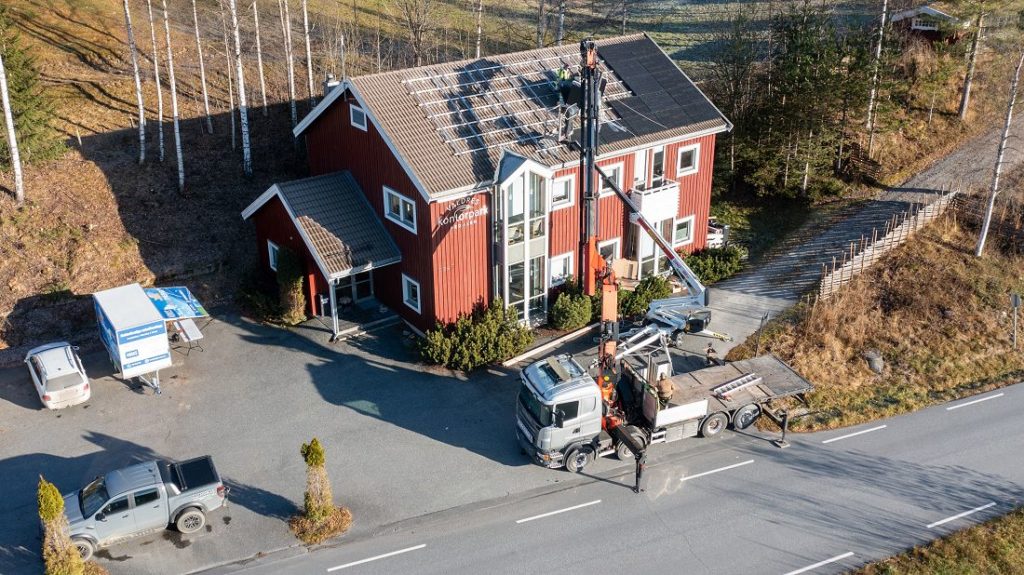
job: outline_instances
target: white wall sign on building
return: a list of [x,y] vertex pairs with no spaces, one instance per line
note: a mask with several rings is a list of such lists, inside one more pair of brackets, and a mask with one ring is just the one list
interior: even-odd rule
[[450,226],[454,229],[468,227],[476,224],[482,217],[488,215],[488,208],[480,196],[468,196],[470,197],[461,198],[450,203],[441,216],[438,221],[440,226]]

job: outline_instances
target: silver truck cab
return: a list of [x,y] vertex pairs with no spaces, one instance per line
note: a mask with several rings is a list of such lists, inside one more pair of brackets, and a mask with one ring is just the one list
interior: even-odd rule
[[601,432],[603,409],[599,388],[593,378],[567,353],[532,363],[522,371],[516,411],[517,436],[522,448],[538,464],[548,467],[559,467],[565,464],[566,455],[580,449],[594,449],[595,440]]

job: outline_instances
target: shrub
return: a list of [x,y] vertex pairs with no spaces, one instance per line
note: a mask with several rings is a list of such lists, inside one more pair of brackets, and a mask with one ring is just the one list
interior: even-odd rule
[[624,290],[618,291],[618,304],[620,317],[633,317],[645,314],[652,300],[669,297],[671,293],[671,287],[667,279],[660,276],[650,276],[640,281],[636,288],[631,292]]
[[54,485],[40,476],[37,496],[40,518],[43,522],[43,545],[42,552],[44,563],[45,575],[83,575],[85,566],[76,548],[72,543],[69,532],[68,520],[64,514],[64,505],[62,496]]
[[741,246],[731,245],[724,248],[710,248],[693,252],[685,257],[685,262],[706,286],[727,278],[737,273],[742,267],[747,254]]
[[306,304],[303,289],[303,272],[300,260],[294,252],[284,247],[280,247],[278,252],[277,279],[279,288],[281,309],[281,321],[288,325],[295,325],[306,320],[305,309]]
[[578,329],[588,324],[593,316],[592,303],[592,298],[584,294],[580,285],[571,278],[568,278],[561,293],[557,297],[551,311],[551,321],[553,328],[561,330],[573,330]]
[[496,298],[490,307],[476,310],[473,314],[460,316],[455,322],[446,325],[442,324],[427,332],[419,347],[420,356],[427,362],[465,371],[504,360],[523,352],[532,343],[533,337],[531,330],[520,322],[516,311],[505,306],[501,298]]
[[304,443],[299,449],[307,468],[303,512],[293,517],[289,522],[294,534],[307,544],[316,544],[343,533],[350,527],[352,518],[351,513],[347,508],[334,506],[333,493],[325,466],[325,452],[321,443],[315,437],[308,443]]

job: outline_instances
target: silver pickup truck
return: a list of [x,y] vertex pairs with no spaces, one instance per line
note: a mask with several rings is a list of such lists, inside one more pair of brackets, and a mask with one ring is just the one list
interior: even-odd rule
[[70,525],[70,534],[83,559],[89,559],[96,550],[134,537],[165,529],[172,524],[182,533],[194,533],[206,525],[206,514],[225,505],[228,489],[223,483],[209,455],[178,463],[158,460],[136,464],[98,477],[82,489],[64,497],[65,509]]

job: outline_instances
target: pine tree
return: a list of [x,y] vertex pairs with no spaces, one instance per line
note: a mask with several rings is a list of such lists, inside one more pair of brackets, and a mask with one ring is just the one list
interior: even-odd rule
[[[21,44],[19,36],[6,14],[6,9],[0,5],[0,54],[4,62],[14,130],[16,134],[21,163],[25,164],[57,157],[65,150],[62,139],[53,125],[55,113],[52,99],[42,87],[34,56]],[[11,154],[6,138],[0,137],[0,170],[11,170]]]

